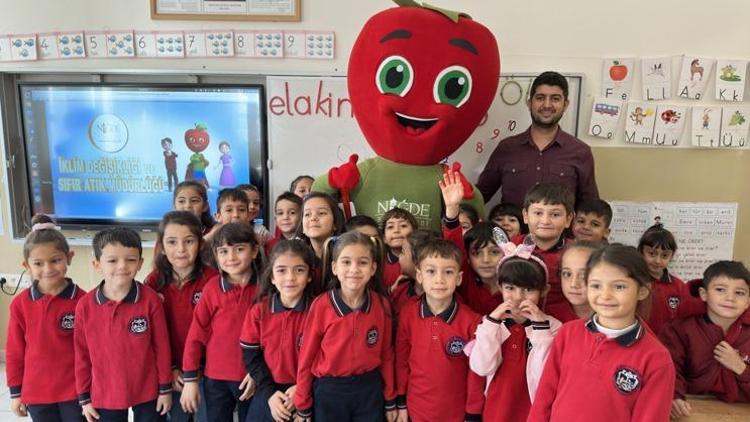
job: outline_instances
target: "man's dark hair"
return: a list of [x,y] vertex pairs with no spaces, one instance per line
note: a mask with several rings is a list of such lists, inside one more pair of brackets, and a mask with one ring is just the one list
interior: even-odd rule
[[568,83],[565,77],[558,72],[550,71],[546,71],[537,76],[534,80],[531,87],[529,96],[530,98],[534,96],[536,92],[538,86],[543,85],[556,86],[560,87],[563,92],[564,99],[568,101],[568,96],[569,92]]

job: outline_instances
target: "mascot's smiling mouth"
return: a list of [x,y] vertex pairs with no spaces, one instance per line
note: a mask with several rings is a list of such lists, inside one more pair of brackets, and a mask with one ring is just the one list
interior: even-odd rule
[[412,116],[407,115],[402,113],[394,112],[396,116],[398,121],[406,130],[408,134],[413,135],[417,135],[421,134],[431,128],[438,120],[437,118],[420,118]]

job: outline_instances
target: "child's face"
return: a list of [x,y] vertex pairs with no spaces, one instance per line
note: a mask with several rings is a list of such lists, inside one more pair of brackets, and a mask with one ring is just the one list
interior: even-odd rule
[[36,245],[31,250],[28,258],[23,263],[24,268],[30,272],[32,279],[46,285],[54,285],[64,281],[68,266],[73,256],[73,250],[66,253],[56,247],[54,243],[49,242]]
[[572,215],[568,214],[565,208],[562,204],[556,204],[552,205],[539,202],[530,204],[528,208],[523,210],[523,216],[525,221],[529,228],[529,232],[542,241],[551,241],[559,239],[564,229],[571,225]]
[[447,300],[451,299],[456,289],[460,284],[462,274],[460,270],[460,264],[453,259],[445,258],[438,256],[428,256],[421,261],[419,266],[416,270],[416,279],[421,285],[427,297],[434,300]]
[[334,218],[333,213],[328,203],[324,198],[314,197],[305,202],[304,206],[302,226],[303,226],[303,233],[309,238],[315,240],[323,241],[333,235],[334,229]]
[[174,200],[174,209],[180,211],[188,211],[200,218],[201,214],[207,210],[208,204],[204,201],[199,192],[192,188],[182,188]]
[[248,201],[248,207],[249,221],[253,221],[259,214],[261,206],[261,200],[260,196],[258,192],[253,190],[246,190],[242,191],[246,194]]
[[711,279],[707,288],[700,287],[699,291],[700,297],[707,305],[707,314],[716,322],[720,320],[733,321],[740,317],[750,306],[750,288],[745,280],[732,278],[722,275]]
[[648,288],[641,286],[622,269],[606,262],[601,262],[592,268],[588,277],[587,290],[588,301],[593,311],[597,312],[597,318],[600,325],[612,329],[621,329],[634,324],[638,301],[648,298],[649,292]]
[[299,206],[294,202],[286,200],[281,200],[276,203],[275,213],[276,225],[285,237],[291,237],[294,233],[300,220]]
[[93,264],[95,269],[104,279],[106,283],[111,283],[117,285],[124,285],[132,282],[135,278],[142,265],[143,260],[137,248],[127,247],[117,243],[111,243],[103,246],[101,255],[99,259],[94,259]]
[[231,279],[239,279],[245,277],[251,270],[251,265],[258,252],[258,248],[253,246],[249,243],[239,243],[232,245],[225,244],[216,248],[215,253],[218,265],[220,269],[228,274]]
[[293,193],[297,195],[302,198],[309,193],[310,193],[312,184],[313,184],[313,179],[303,178],[296,183],[295,188]]
[[573,222],[572,230],[576,240],[583,240],[599,242],[607,239],[610,232],[610,230],[606,225],[604,218],[596,214],[590,213],[577,213]]
[[520,222],[515,216],[511,215],[501,215],[496,217],[492,220],[495,224],[499,225],[506,233],[509,239],[511,239],[517,235],[521,233],[521,227]]
[[472,268],[479,276],[484,281],[497,281],[497,266],[500,260],[503,256],[501,249],[493,242],[489,242],[481,248],[475,248],[471,245],[469,256],[469,261]]
[[416,270],[413,258],[413,253],[411,245],[408,241],[405,241],[402,246],[401,253],[398,258],[399,265],[401,269],[401,273],[409,277],[414,278],[416,277]]
[[571,305],[578,306],[587,304],[588,302],[586,291],[585,274],[587,262],[591,254],[591,250],[580,248],[574,248],[565,252],[561,261],[560,267],[561,283],[562,290],[565,297]]
[[660,247],[653,247],[644,245],[642,251],[643,256],[648,266],[650,275],[655,279],[660,279],[672,258],[673,256],[673,251],[663,249]]
[[400,218],[394,217],[387,220],[384,226],[384,243],[392,249],[400,250],[407,237],[414,229],[411,225],[408,220]]
[[462,234],[464,234],[473,227],[473,224],[467,214],[463,212],[459,212],[459,222],[462,230]]
[[307,285],[311,280],[310,269],[301,256],[289,253],[285,253],[277,257],[274,261],[272,268],[272,275],[271,282],[277,289],[282,297],[287,298],[298,298],[302,296]]
[[507,302],[512,304],[515,309],[524,301],[529,300],[537,306],[541,300],[542,294],[540,290],[517,286],[509,283],[503,283],[501,286],[501,291],[503,299],[503,302]]
[[251,221],[247,206],[244,202],[228,199],[221,203],[220,207],[217,214],[217,220],[222,224],[237,222],[249,223]]
[[169,262],[176,271],[187,271],[192,270],[199,251],[199,238],[191,232],[188,226],[177,224],[169,224],[165,227],[162,245],[163,252]]
[[332,264],[332,272],[336,275],[340,282],[342,290],[355,294],[359,294],[363,292],[372,276],[375,274],[377,265],[373,259],[370,248],[360,244],[352,244],[344,247],[337,258]]

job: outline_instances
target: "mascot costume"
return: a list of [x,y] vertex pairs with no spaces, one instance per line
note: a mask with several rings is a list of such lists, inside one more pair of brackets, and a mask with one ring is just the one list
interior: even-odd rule
[[[353,203],[357,213],[367,215],[379,220],[385,212],[395,207],[403,208],[415,216],[421,228],[440,230],[440,222],[443,211],[442,196],[438,184],[448,167],[440,163],[459,148],[474,131],[492,103],[499,82],[500,62],[497,42],[489,30],[466,15],[407,0],[393,0],[399,5],[372,16],[365,24],[353,46],[348,64],[348,90],[355,117],[367,141],[378,156],[357,164],[358,157],[354,155],[342,166],[330,169],[328,174],[316,179],[312,189],[339,196],[348,215],[348,202]],[[465,201],[475,207],[484,216],[482,195],[461,175],[465,188]],[[454,162],[453,169],[460,172],[460,164]]]

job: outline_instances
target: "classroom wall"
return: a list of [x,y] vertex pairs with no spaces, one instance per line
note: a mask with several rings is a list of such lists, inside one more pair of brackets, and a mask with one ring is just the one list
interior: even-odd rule
[[[585,75],[580,124],[584,133],[590,114],[591,96],[599,93],[602,58],[609,56],[636,57],[673,55],[696,54],[719,58],[750,58],[747,42],[750,32],[745,18],[750,15],[750,1],[724,0],[720,9],[708,13],[710,5],[673,0],[657,1],[637,0],[616,4],[594,0],[516,2],[512,3],[483,0],[431,0],[433,4],[465,11],[489,27],[500,43],[503,72],[539,72],[550,69]],[[149,1],[99,0],[42,0],[28,1],[0,0],[0,33],[13,33],[108,29],[285,29],[334,30],[336,34],[336,59],[327,61],[280,59],[187,59],[183,60],[127,59],[75,60],[0,64],[0,71],[15,72],[73,71],[86,72],[116,71],[120,72],[341,75],[345,73],[348,53],[361,26],[371,14],[393,5],[387,0],[302,0],[302,21],[297,23],[193,21],[151,21],[149,14]],[[747,151],[661,150],[639,147],[611,147],[611,142],[580,136],[593,146],[600,194],[605,199],[644,201],[715,201],[740,202],[734,257],[750,262],[750,190],[746,187],[750,177],[750,155]],[[86,289],[93,287],[98,279],[90,267],[91,248],[75,246],[76,257],[69,271],[70,276]],[[0,241],[0,273],[20,272],[20,243],[10,238],[10,229],[6,226]],[[9,297],[0,294],[0,345],[4,345]],[[8,223],[7,198],[3,172],[0,193],[3,222]],[[147,248],[143,274],[150,268],[151,250]],[[640,98],[639,82],[636,78],[633,99]]]

